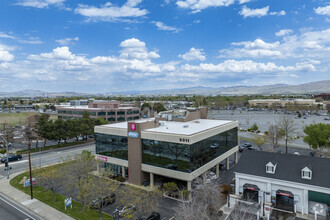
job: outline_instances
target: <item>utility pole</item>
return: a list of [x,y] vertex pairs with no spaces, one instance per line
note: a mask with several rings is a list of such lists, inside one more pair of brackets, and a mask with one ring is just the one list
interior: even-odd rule
[[[6,129],[5,131],[6,127],[6,125],[7,124],[3,123],[3,137],[6,137],[5,133],[6,135]],[[6,143],[3,139],[3,149],[5,152],[6,148]]]
[[30,151],[31,145],[31,141],[29,138],[28,143],[28,148],[29,162],[29,166],[30,182],[30,186],[31,196],[31,200],[33,200],[33,195],[32,180],[32,176],[31,161]]

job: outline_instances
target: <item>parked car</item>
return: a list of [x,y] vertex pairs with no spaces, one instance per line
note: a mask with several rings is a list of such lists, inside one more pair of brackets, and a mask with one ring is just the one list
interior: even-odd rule
[[210,147],[210,148],[215,149],[219,147],[219,144],[217,143],[213,143]]
[[252,148],[252,144],[248,143],[245,143],[245,144],[239,147],[239,152],[244,152],[242,151],[247,149],[250,150],[254,150],[250,148]]
[[123,217],[130,214],[131,213],[136,209],[134,205],[130,205],[132,206],[126,206],[121,209],[119,209],[119,217]]
[[113,192],[111,195],[98,198],[92,201],[92,205],[89,207],[93,208],[97,208],[101,206],[101,202],[103,207],[104,207],[109,204],[111,204],[115,202],[116,196]]
[[[8,158],[9,163],[11,161],[18,161],[22,159],[22,155],[9,155]],[[7,162],[7,157],[3,157],[2,159],[1,157],[1,163],[3,163]]]
[[139,217],[139,220],[160,220],[160,214],[156,212],[152,212],[149,216],[145,217],[143,216]]

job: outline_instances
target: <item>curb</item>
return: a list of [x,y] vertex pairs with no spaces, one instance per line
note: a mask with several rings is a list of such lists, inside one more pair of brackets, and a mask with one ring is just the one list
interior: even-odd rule
[[[95,144],[95,142],[94,141],[90,141],[92,142],[83,143],[75,145],[63,147],[50,149],[41,151],[41,154],[43,154],[54,151],[58,150],[69,149],[77,147],[87,146],[88,145]],[[37,155],[40,153],[38,152],[29,153],[32,155],[30,156]],[[26,154],[28,154],[28,152],[23,152],[25,153],[20,153],[21,155]]]

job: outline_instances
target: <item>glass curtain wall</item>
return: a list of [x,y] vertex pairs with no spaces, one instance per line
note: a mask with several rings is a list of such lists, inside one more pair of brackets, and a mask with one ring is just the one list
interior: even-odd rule
[[127,137],[121,136],[112,135],[104,134],[97,134],[99,133],[95,134],[96,154],[98,154],[127,160],[128,158],[128,146]]
[[234,147],[238,145],[237,136],[237,128],[235,128],[230,130],[213,136],[205,139],[196,143],[190,145],[167,142],[160,141],[154,140],[143,139],[142,143],[143,145],[143,163],[181,171],[186,172],[191,172],[199,168]]

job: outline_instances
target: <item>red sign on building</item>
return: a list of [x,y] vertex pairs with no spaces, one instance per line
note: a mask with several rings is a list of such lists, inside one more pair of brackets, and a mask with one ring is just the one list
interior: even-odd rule
[[97,159],[102,161],[107,162],[107,157],[101,156],[97,156]]
[[134,131],[136,130],[136,124],[135,123],[131,123],[130,125],[130,129]]

